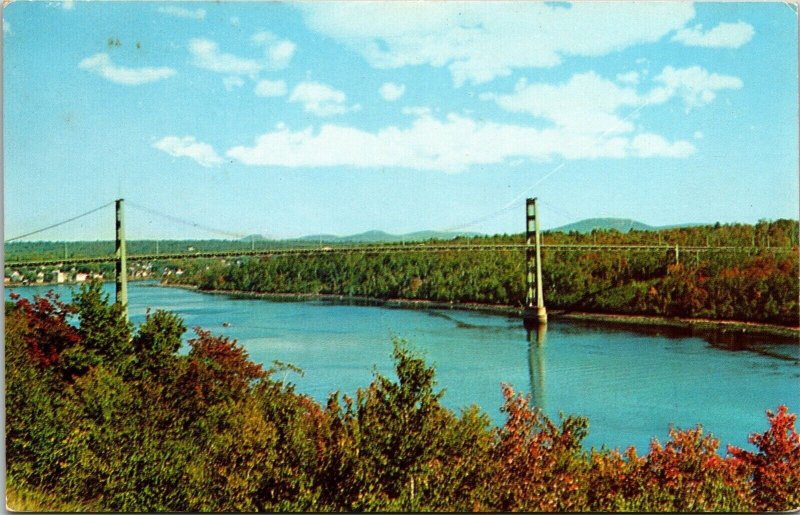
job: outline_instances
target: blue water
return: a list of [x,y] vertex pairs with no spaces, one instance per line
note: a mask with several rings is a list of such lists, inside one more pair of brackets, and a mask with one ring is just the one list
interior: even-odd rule
[[[165,309],[181,314],[188,328],[198,326],[239,340],[254,361],[268,365],[275,359],[302,367],[304,375],[288,374],[299,390],[324,403],[332,391],[354,394],[357,388],[369,385],[375,370],[392,376],[392,336],[408,339],[436,367],[438,386],[446,390],[443,403],[456,410],[476,403],[498,424],[503,423],[501,383],[508,383],[517,391],[532,394],[533,401],[556,419],[560,413],[588,416],[590,423],[586,446],[626,447],[632,444],[644,452],[653,436],[665,442],[670,424],[683,429],[699,424],[726,443],[747,447],[748,434],[767,429],[765,411],[786,403],[793,413],[800,409],[800,344],[763,337],[728,350],[697,336],[677,336],[666,331],[639,332],[595,324],[551,321],[545,335],[527,334],[519,319],[454,310],[409,310],[371,306],[339,305],[321,301],[285,302],[233,298],[133,283],[128,287],[131,322],[141,323],[147,309]],[[28,297],[54,288],[65,300],[70,298],[69,286],[50,287],[24,287],[12,289]],[[113,299],[113,283],[104,286]]]

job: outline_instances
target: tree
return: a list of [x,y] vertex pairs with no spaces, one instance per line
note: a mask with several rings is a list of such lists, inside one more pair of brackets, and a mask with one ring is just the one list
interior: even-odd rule
[[420,509],[424,502],[420,497],[420,487],[427,479],[429,464],[441,457],[443,431],[448,421],[446,410],[438,403],[444,392],[434,392],[434,370],[426,365],[423,359],[410,349],[405,341],[395,339],[393,353],[398,381],[394,382],[378,373],[369,388],[359,391],[355,402],[345,396],[345,407],[339,406],[338,395],[332,396],[327,411],[333,419],[327,446],[330,450],[326,468],[323,472],[323,492],[328,492],[326,502],[333,505],[333,509],[355,510],[382,509],[413,511]]
[[101,283],[94,282],[83,285],[73,301],[78,313],[79,324],[80,344],[72,349],[68,357],[70,367],[79,373],[85,372],[88,368],[102,363],[119,370],[126,369],[134,358],[131,338],[132,326],[127,320],[123,306],[117,303],[109,304],[108,295],[102,292]]
[[172,313],[161,310],[157,310],[154,314],[147,312],[145,321],[140,326],[137,333],[132,342],[133,348],[140,368],[149,372],[154,373],[170,368],[176,359],[175,355],[180,348],[182,342],[181,338],[187,329],[180,317]]
[[575,511],[586,504],[581,478],[585,467],[581,452],[581,442],[587,433],[588,422],[585,418],[566,417],[558,427],[539,410],[530,407],[529,398],[514,394],[510,386],[503,385],[505,403],[501,410],[507,413],[507,422],[498,431],[499,440],[493,450],[492,458],[499,468],[492,480],[491,496],[493,508],[502,511]]
[[733,456],[735,464],[741,469],[742,473],[752,478],[752,493],[757,511],[781,511],[797,509],[800,504],[800,438],[794,426],[798,415],[788,413],[788,408],[782,404],[777,412],[767,411],[770,427],[764,434],[753,433],[748,440],[760,450],[756,454],[730,445],[728,450]]

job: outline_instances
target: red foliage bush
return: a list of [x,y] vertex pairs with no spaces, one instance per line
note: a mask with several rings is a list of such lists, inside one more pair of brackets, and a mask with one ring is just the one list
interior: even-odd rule
[[80,343],[79,331],[68,323],[68,317],[76,312],[75,306],[66,304],[60,301],[58,295],[51,290],[43,297],[36,296],[32,302],[15,293],[11,293],[11,298],[16,301],[16,308],[24,315],[28,328],[23,337],[28,346],[30,354],[34,361],[42,367],[50,367],[57,363],[60,355],[64,350]]
[[529,399],[520,395],[515,396],[513,390],[507,385],[503,385],[505,403],[502,409],[508,416],[507,422],[499,431],[499,440],[494,449],[494,461],[499,469],[496,477],[492,479],[494,492],[498,496],[493,507],[503,511],[570,511],[580,508],[580,441],[585,435],[586,423],[584,419],[566,418],[559,428],[538,410],[529,406]]
[[759,452],[755,453],[731,446],[727,448],[741,474],[751,477],[751,488],[756,510],[763,511],[788,510],[800,508],[800,437],[795,428],[797,414],[789,414],[787,406],[781,405],[777,413],[767,410],[770,427],[764,434],[753,433],[748,440],[758,448]]
[[188,369],[184,385],[196,395],[198,401],[209,404],[231,398],[237,399],[245,395],[253,381],[265,377],[266,373],[261,366],[250,361],[246,350],[234,340],[221,336],[214,336],[209,332],[196,327],[197,338],[189,340],[190,347]]

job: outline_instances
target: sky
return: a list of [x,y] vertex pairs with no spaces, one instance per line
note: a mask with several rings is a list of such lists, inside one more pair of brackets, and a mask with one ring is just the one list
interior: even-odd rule
[[[125,197],[126,231],[129,239],[216,238],[258,234],[277,239],[320,233],[346,235],[375,229],[397,234],[423,230],[458,230],[492,234],[523,232],[525,197],[539,197],[541,226],[546,229],[593,217],[628,217],[654,226],[687,223],[754,223],[761,219],[798,218],[798,97],[797,4],[783,3],[593,2],[561,3],[505,2],[68,2],[18,1],[3,8],[4,240],[41,228]],[[109,206],[81,219],[28,238],[34,240],[93,240],[114,238],[113,208]]]

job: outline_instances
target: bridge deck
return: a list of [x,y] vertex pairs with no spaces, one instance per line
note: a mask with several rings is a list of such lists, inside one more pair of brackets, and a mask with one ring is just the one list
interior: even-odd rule
[[[262,249],[252,250],[203,251],[194,252],[127,255],[127,261],[175,260],[205,258],[262,257],[274,256],[355,253],[371,254],[386,253],[450,252],[498,251],[523,251],[527,244],[449,244],[393,244],[391,245],[359,245]],[[541,248],[560,251],[581,251],[600,250],[623,251],[670,251],[676,248],[670,245],[605,245],[583,244],[543,244]],[[8,267],[37,266],[59,266],[88,263],[101,263],[112,262],[117,259],[113,254],[106,256],[58,258],[8,261],[4,265]],[[793,248],[779,247],[692,246],[680,246],[678,251],[685,252],[728,251],[751,252],[766,250],[775,252],[792,251]]]

